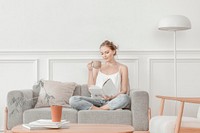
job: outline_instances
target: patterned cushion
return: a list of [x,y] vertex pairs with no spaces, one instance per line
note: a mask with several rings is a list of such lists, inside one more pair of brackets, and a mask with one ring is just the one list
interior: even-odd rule
[[69,98],[73,95],[76,85],[76,83],[72,82],[63,82],[47,80],[41,80],[40,82],[41,86],[38,99],[36,104],[35,107],[35,108],[42,107],[47,107],[51,105],[63,105],[67,107],[69,107]]

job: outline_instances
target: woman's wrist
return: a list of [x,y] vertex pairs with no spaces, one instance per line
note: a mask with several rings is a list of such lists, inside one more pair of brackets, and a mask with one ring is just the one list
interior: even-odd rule
[[112,100],[114,97],[115,96],[110,96],[109,100]]

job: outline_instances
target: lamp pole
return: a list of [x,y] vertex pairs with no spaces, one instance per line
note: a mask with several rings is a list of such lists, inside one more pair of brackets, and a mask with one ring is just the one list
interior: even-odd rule
[[[176,44],[176,30],[174,30],[174,85],[175,95],[177,98],[177,57]],[[175,104],[175,114],[177,111],[177,101]]]
[[174,29],[174,83],[175,95],[177,98],[177,57],[176,44],[176,32]]

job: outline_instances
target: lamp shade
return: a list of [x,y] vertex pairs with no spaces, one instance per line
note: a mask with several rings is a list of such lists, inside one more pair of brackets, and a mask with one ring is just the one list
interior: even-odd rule
[[171,16],[167,16],[163,18],[159,21],[158,28],[160,30],[175,31],[182,30],[186,30],[191,29],[191,24],[190,20],[186,17],[181,15],[169,15]]

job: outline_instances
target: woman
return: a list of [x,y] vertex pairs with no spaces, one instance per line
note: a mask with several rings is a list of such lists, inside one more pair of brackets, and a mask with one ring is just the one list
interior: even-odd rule
[[100,66],[102,67],[98,69],[94,69],[92,66],[92,62],[88,64],[88,86],[95,85],[102,87],[105,80],[110,79],[111,79],[118,90],[117,94],[113,96],[105,96],[104,95],[102,99],[95,99],[90,97],[80,96],[74,96],[70,98],[69,102],[72,107],[78,110],[111,110],[125,108],[129,103],[130,105],[130,99],[128,95],[127,96],[128,90],[128,70],[127,66],[120,63],[115,60],[114,56],[116,55],[117,51],[117,47],[111,42],[107,40],[100,45],[100,52],[105,63]]

